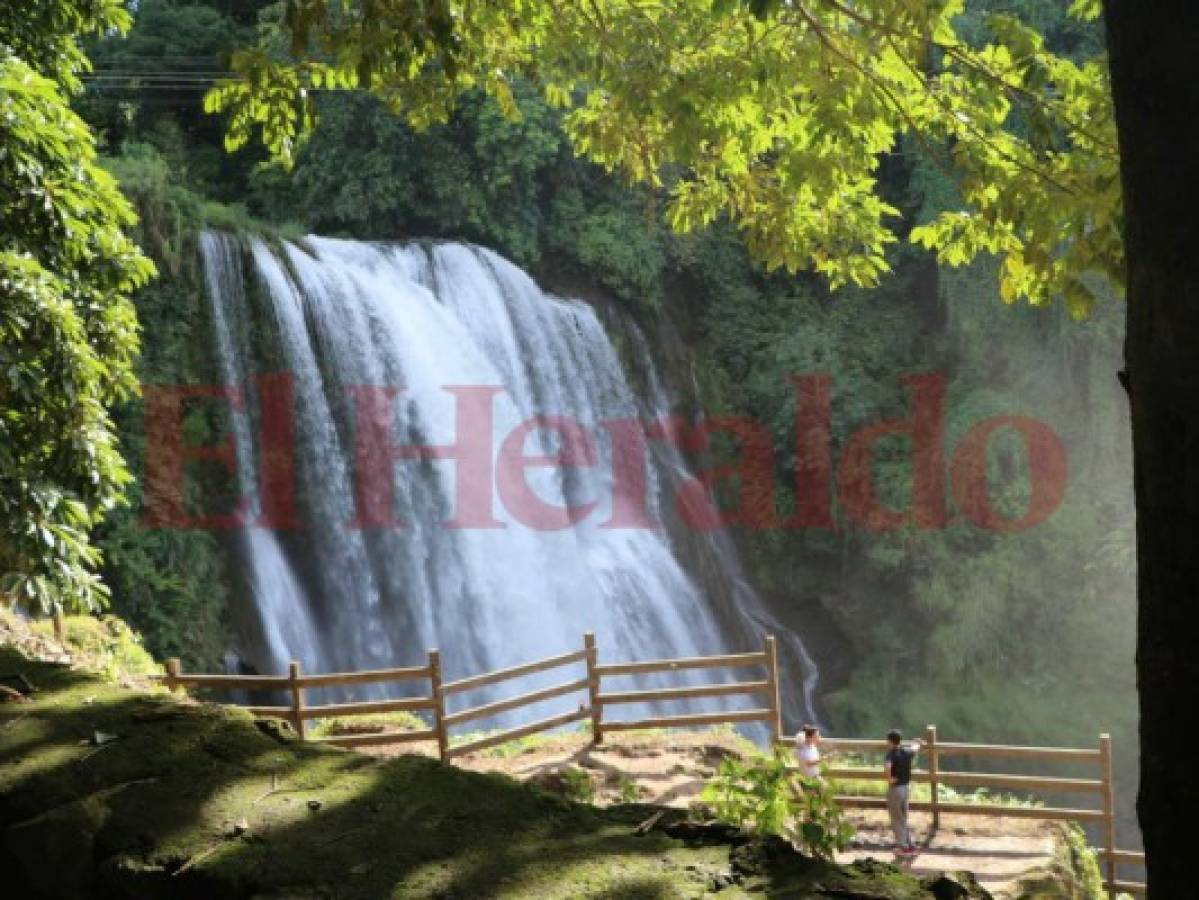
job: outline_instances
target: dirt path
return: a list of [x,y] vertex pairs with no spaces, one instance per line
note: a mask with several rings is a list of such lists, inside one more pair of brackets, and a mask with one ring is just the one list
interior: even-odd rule
[[914,858],[903,860],[890,853],[893,841],[884,812],[856,811],[852,817],[859,831],[853,848],[837,856],[840,863],[868,857],[895,862],[906,870],[919,875],[948,871],[965,870],[972,872],[981,884],[998,898],[1011,896],[1014,883],[1029,871],[1050,863],[1055,849],[1055,833],[1049,822],[985,816],[942,816],[940,828],[932,832],[930,813],[912,814],[913,836],[921,852]]
[[[466,755],[456,762],[475,771],[500,772],[556,790],[563,789],[562,771],[579,768],[589,773],[597,803],[635,801],[683,807],[695,801],[724,756],[753,749],[749,743],[732,733],[711,731],[700,733],[656,733],[606,736],[604,745],[592,746],[585,735],[571,735],[539,739],[522,746]],[[913,831],[921,852],[913,859],[900,859],[891,853],[892,840],[884,812],[853,811],[851,817],[859,832],[853,846],[837,858],[841,863],[869,857],[898,864],[917,875],[968,870],[997,898],[1010,897],[1013,884],[1024,873],[1051,862],[1055,846],[1055,831],[1048,822],[984,816],[943,816],[940,828],[932,834],[929,814],[913,813]],[[381,747],[383,753],[397,752]]]

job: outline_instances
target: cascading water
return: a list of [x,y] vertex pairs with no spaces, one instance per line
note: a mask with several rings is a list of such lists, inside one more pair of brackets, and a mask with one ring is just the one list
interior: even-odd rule
[[[239,533],[251,590],[259,616],[269,669],[280,671],[293,659],[309,666],[319,663],[318,641],[304,593],[290,567],[273,530],[246,526]],[[227,386],[239,389],[245,394],[251,391],[245,328],[234,328],[246,322],[246,296],[236,247],[229,237],[206,232],[201,238],[206,284],[211,303],[218,361]],[[248,501],[245,518],[250,524],[260,516],[261,506],[250,415],[244,405],[232,415],[236,467],[241,491]]]
[[[604,659],[645,659],[745,649],[761,632],[761,605],[737,569],[728,576],[740,585],[732,609],[720,609],[683,570],[662,528],[604,526],[632,507],[656,512],[661,491],[638,424],[646,411],[662,412],[662,396],[640,404],[605,330],[589,305],[547,295],[520,269],[488,250],[460,244],[382,245],[314,238],[276,250],[256,241],[251,251],[272,347],[250,366],[236,339],[248,314],[240,260],[229,239],[209,234],[202,243],[223,371],[228,382],[244,386],[252,369],[281,365],[291,376],[295,413],[295,470],[300,528],[278,540],[268,528],[246,529],[247,558],[270,666],[290,656],[317,670],[343,670],[411,664],[429,647],[440,647],[447,677],[456,678],[578,648],[582,631],[594,630]],[[436,453],[388,460],[390,485],[367,485],[367,492],[390,488],[393,528],[361,523],[363,493],[360,433],[363,397],[385,400],[390,447],[457,447],[480,441],[488,447],[488,482],[474,484],[463,459]],[[248,417],[237,417],[238,473],[244,493],[257,504],[256,440]],[[570,466],[518,466],[514,488],[512,457],[552,457],[567,450],[577,453]],[[468,527],[453,527],[465,495],[472,496]],[[631,471],[639,462],[645,476],[620,482],[613,470]],[[736,555],[727,539],[712,545],[736,566]],[[564,508],[581,511],[577,522],[559,521]],[[632,423],[637,440],[621,430],[610,423]],[[677,453],[669,465],[686,469]]]
[[[819,681],[819,669],[800,635],[780,624],[746,578],[730,534],[725,528],[703,530],[699,535],[705,551],[716,561],[720,580],[730,608],[738,613],[740,618],[756,624],[760,630],[777,636],[781,653],[798,673],[800,690],[798,696],[783,696],[784,709],[795,722],[812,723],[816,721],[816,691]],[[670,415],[674,405],[653,361],[651,350],[640,330],[630,323],[626,329],[639,357],[645,360],[645,395],[642,401],[643,415],[647,421],[660,420]],[[675,443],[662,441],[654,444],[655,460],[675,485],[692,478],[686,462]]]

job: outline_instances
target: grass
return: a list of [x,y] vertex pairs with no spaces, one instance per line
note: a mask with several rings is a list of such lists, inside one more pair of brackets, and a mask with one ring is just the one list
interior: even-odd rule
[[761,850],[718,843],[690,846],[658,830],[639,837],[633,831],[654,809],[630,804],[602,809],[544,793],[504,776],[472,773],[418,755],[381,759],[298,741],[258,724],[242,709],[181,702],[164,691],[126,690],[93,673],[25,658],[11,648],[0,647],[0,673],[21,672],[38,687],[32,702],[0,704],[0,857],[6,893],[28,899],[110,896],[183,898],[282,897],[392,898],[398,900],[525,898],[602,900],[688,898],[706,895],[737,866],[739,879],[721,890],[721,898],[814,896],[817,883],[843,897],[928,898],[927,888],[888,865],[840,868],[807,860],[784,847]]
[[[499,759],[507,759],[532,751],[561,740],[566,737],[590,734],[590,725],[579,725],[552,731],[523,736],[477,752],[483,755]],[[456,733],[451,736],[451,746],[456,746],[499,733],[503,729],[478,730]]]
[[422,731],[428,728],[429,724],[414,714],[402,711],[396,712],[351,716],[333,717],[311,720],[308,726],[308,732],[311,737],[318,738],[341,735],[386,732]]
[[[110,680],[133,677],[150,677],[163,674],[163,669],[143,646],[139,635],[117,616],[80,616],[66,616],[63,621],[63,645],[76,662]],[[28,627],[35,634],[50,638],[54,633],[52,620],[41,620],[30,623]],[[11,612],[0,610],[0,615],[7,617],[6,622],[11,623],[15,620]]]
[[[482,755],[500,759],[507,759],[536,750],[564,739],[585,737],[590,741],[591,727],[587,722],[575,725],[521,737],[478,751]],[[610,746],[626,739],[641,744],[673,741],[682,730],[656,728],[606,735],[604,740]],[[731,741],[734,747],[746,754],[758,752],[757,746],[739,733],[734,725],[725,723],[703,728],[704,733],[721,742]],[[451,736],[451,747],[497,734],[502,729],[491,729],[456,733]]]

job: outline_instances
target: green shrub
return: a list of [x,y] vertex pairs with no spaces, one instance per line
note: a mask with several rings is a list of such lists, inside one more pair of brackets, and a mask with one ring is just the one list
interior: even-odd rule
[[[163,674],[163,669],[144,648],[141,637],[120,618],[110,615],[99,617],[81,615],[65,617],[64,622],[64,642],[69,651],[86,667],[111,680],[132,676],[149,676]],[[43,620],[32,624],[33,630],[44,634],[53,634],[53,622]]]
[[176,180],[166,159],[153,145],[137,142],[126,144],[117,156],[103,159],[102,163],[117,179],[123,192],[138,212],[137,238],[150,256],[171,274],[178,274],[183,266],[187,237],[195,232],[202,220],[202,200]]
[[793,760],[789,750],[776,747],[772,755],[756,755],[743,760],[730,756],[722,760],[716,776],[705,786],[701,798],[709,804],[718,818],[757,836],[772,835],[791,839],[805,852],[818,858],[832,860],[836,852],[845,848],[854,835],[854,830],[835,801],[831,787],[824,780],[805,778],[792,770]]
[[1072,867],[1085,892],[1087,899],[1101,900],[1107,896],[1104,886],[1104,881],[1099,865],[1097,852],[1088,845],[1087,836],[1081,827],[1074,823],[1063,823],[1063,829],[1071,856]]
[[561,772],[562,781],[565,788],[566,796],[579,802],[590,803],[594,800],[595,791],[593,782],[590,773],[583,769],[575,767],[571,767]]

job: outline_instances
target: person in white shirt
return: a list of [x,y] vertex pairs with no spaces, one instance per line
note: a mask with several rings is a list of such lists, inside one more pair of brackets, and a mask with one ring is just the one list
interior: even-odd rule
[[814,725],[804,725],[801,734],[797,739],[797,755],[799,760],[801,773],[805,778],[821,778],[821,770],[820,733],[818,727]]

